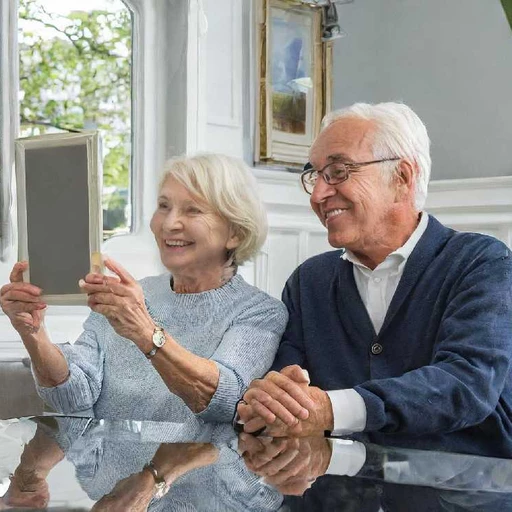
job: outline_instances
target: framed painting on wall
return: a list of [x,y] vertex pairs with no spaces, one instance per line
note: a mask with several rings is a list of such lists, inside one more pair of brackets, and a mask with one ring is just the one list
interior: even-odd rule
[[309,147],[318,133],[322,117],[330,110],[332,66],[332,42],[322,42],[322,10],[298,3],[284,0],[262,0],[262,22],[259,34],[259,93],[258,97],[259,127],[256,144],[257,150],[256,161],[279,164],[302,164],[307,161]]

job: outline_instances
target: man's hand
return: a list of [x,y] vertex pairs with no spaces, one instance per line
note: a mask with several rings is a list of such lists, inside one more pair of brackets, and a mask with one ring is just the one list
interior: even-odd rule
[[258,438],[242,433],[239,438],[239,449],[249,470],[263,477],[266,483],[271,485],[284,494],[291,495],[302,495],[313,484],[317,477],[323,475],[329,466],[332,450],[329,441],[321,437],[307,438]]
[[280,372],[271,372],[262,379],[253,381],[239,404],[237,411],[244,426],[244,431],[250,433],[265,428],[265,433],[271,436],[300,436],[323,435],[324,431],[333,429],[333,416],[332,407],[328,395],[320,389],[309,385],[309,379],[303,370],[296,364],[285,368]]
[[120,265],[112,260],[105,260],[105,266],[118,277],[110,277],[95,273],[90,273],[79,283],[82,291],[88,294],[88,305],[92,310],[105,316],[114,329],[119,335],[131,340],[145,353],[152,348],[151,338],[155,325],[146,307],[142,289],[138,282]]

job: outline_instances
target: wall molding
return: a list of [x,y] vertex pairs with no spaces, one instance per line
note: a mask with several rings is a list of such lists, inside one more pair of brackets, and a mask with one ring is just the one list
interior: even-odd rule
[[512,176],[453,180],[444,180],[434,181],[430,184],[426,207],[428,212],[438,217],[440,221],[458,230],[482,232],[495,236],[512,248]]
[[429,184],[429,192],[434,192],[439,190],[446,191],[475,190],[474,189],[500,188],[505,187],[512,188],[512,175],[510,176],[484,177],[476,178],[455,179],[439,180],[432,180]]

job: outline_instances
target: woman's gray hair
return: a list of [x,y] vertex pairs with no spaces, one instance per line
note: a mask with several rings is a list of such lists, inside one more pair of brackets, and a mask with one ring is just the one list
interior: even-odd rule
[[239,238],[239,245],[234,249],[230,259],[233,264],[237,266],[242,264],[256,255],[266,239],[268,229],[266,211],[258,193],[256,180],[248,166],[240,159],[220,154],[205,154],[190,156],[183,156],[172,158],[165,163],[164,170],[159,186],[160,190],[169,177],[174,178],[194,195],[208,203],[220,216],[228,221],[234,233]]
[[[415,162],[418,167],[418,173],[415,179],[415,207],[419,210],[423,209],[427,195],[431,169],[430,140],[425,126],[421,120],[410,107],[401,103],[387,102],[377,104],[357,103],[347,108],[337,110],[327,114],[322,121],[322,130],[339,119],[354,117],[360,118],[374,122],[376,126],[376,131],[373,143],[373,155],[375,159],[381,159],[397,157],[407,158]],[[384,168],[388,176],[398,167],[392,162]]]

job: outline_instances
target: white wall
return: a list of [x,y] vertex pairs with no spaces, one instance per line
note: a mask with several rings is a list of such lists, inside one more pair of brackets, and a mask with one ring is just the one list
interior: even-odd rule
[[336,42],[334,54],[334,88],[333,107],[338,108],[359,101],[373,102],[401,100],[410,105],[426,123],[432,140],[433,168],[433,179],[463,178],[512,175],[512,100],[512,33],[499,0],[356,0],[352,4],[338,5],[340,24],[348,36]]

